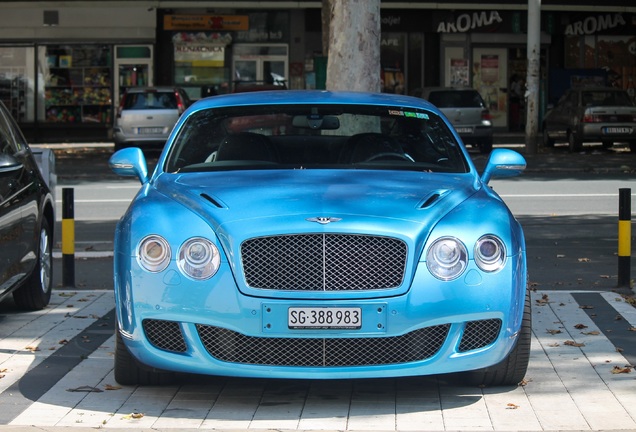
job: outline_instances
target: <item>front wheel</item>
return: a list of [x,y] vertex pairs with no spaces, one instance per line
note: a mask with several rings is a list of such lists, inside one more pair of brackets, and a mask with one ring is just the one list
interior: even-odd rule
[[115,379],[119,384],[126,385],[167,385],[173,383],[175,379],[175,374],[170,372],[160,371],[142,365],[133,357],[124,343],[118,328],[116,328],[116,339],[114,359],[114,375]]
[[544,125],[543,130],[543,143],[544,147],[548,148],[552,148],[555,144],[555,140],[550,137],[547,129]]
[[517,385],[522,381],[526,374],[530,356],[532,318],[531,313],[531,304],[530,293],[527,289],[525,298],[524,309],[521,327],[517,340],[514,347],[505,359],[493,366],[464,373],[466,380],[473,385],[492,387],[490,386],[498,386]]
[[48,221],[43,218],[39,233],[36,246],[36,253],[37,261],[30,275],[24,285],[17,289],[13,294],[14,300],[17,306],[22,309],[33,310],[40,310],[47,306],[50,300],[52,289],[52,274],[53,270],[52,253],[52,233]]
[[570,131],[568,134],[568,140],[569,148],[570,152],[576,152],[581,151],[583,146],[582,144],[582,140],[578,138],[574,132]]

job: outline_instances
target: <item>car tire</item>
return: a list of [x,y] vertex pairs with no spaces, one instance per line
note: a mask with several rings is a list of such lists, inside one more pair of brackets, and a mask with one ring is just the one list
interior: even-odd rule
[[546,127],[544,125],[543,130],[543,135],[542,133],[543,139],[543,143],[544,147],[549,148],[553,148],[555,144],[555,140],[550,137]]
[[43,218],[38,235],[36,255],[37,257],[36,263],[31,273],[25,283],[13,293],[13,297],[16,304],[19,308],[29,310],[40,310],[47,306],[50,300],[52,289],[52,274],[53,270],[52,247],[53,238],[51,229],[47,220]]
[[492,151],[493,145],[493,144],[492,140],[487,139],[482,141],[478,143],[479,150],[481,154],[488,154]]
[[124,343],[118,328],[116,328],[116,339],[114,361],[114,376],[117,383],[124,385],[166,385],[171,384],[175,381],[176,375],[170,372],[160,371],[141,364],[132,355]]
[[582,146],[582,141],[578,138],[574,132],[570,131],[569,133],[568,131],[568,137],[569,151],[572,152],[577,152],[582,150],[583,144]]
[[489,387],[496,386],[508,386],[517,385],[522,381],[525,376],[529,362],[530,355],[532,323],[530,293],[528,289],[526,292],[523,315],[520,331],[514,347],[505,359],[493,366],[464,373],[462,378],[472,385]]

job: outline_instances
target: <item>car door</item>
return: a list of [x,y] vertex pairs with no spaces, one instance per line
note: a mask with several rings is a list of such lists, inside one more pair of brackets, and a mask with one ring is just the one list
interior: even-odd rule
[[34,234],[37,222],[37,188],[31,187],[34,167],[24,158],[29,155],[21,134],[17,132],[10,117],[4,106],[0,105],[0,245],[0,298],[8,291],[21,279],[25,276],[34,263],[35,256],[29,259],[34,249]]

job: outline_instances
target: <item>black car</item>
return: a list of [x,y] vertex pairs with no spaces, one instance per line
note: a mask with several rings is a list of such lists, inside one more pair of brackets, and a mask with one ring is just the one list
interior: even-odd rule
[[54,212],[55,206],[51,192],[42,176],[34,157],[23,135],[4,104],[0,103],[0,297],[0,301],[12,294],[16,304],[20,309],[37,310],[42,309],[49,303],[52,287],[52,249],[55,219]]

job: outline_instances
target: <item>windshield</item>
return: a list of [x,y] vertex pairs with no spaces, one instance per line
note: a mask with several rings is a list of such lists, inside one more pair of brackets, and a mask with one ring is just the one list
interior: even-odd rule
[[345,105],[341,106],[261,105],[233,107],[213,108],[192,113],[183,125],[170,150],[165,165],[165,171],[172,173],[214,170],[268,169],[310,169],[315,168],[348,169],[354,168],[452,172],[459,173],[468,172],[468,166],[458,143],[442,119],[429,111],[403,109],[398,107]]

